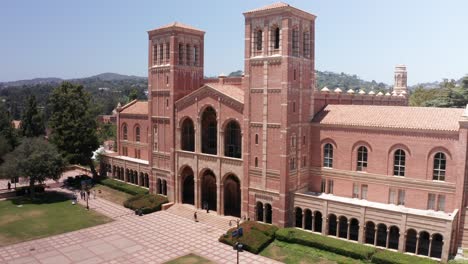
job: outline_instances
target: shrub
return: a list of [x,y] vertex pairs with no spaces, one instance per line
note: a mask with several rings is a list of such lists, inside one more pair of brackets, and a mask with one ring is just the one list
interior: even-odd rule
[[136,186],[124,183],[113,179],[107,178],[106,179],[100,180],[100,184],[104,185],[113,189],[127,193],[132,195],[147,194],[150,192],[146,189]]
[[293,228],[284,228],[278,230],[275,235],[277,239],[285,242],[301,244],[302,245],[314,247],[345,256],[351,257],[351,258],[367,260],[374,254],[376,250],[375,248],[359,244],[341,240],[323,236],[311,233],[301,230]]
[[436,261],[431,259],[414,256],[392,251],[384,250],[378,250],[372,257],[372,263],[381,264],[409,264],[407,263],[416,264],[432,264],[439,263]]
[[77,175],[79,176],[72,177],[68,177],[65,182],[66,185],[72,187],[76,189],[81,189],[81,181],[85,180],[86,181],[91,181],[92,183],[92,178],[86,175]]
[[[17,187],[15,191],[17,196],[22,196],[26,194],[27,191],[29,194],[30,187],[28,186],[23,186],[21,187]],[[45,192],[45,185],[43,184],[39,184],[41,185],[35,185],[34,188],[34,192],[37,193],[41,193]]]
[[162,204],[167,203],[168,199],[165,197],[160,195],[150,194],[138,194],[128,199],[124,202],[124,206],[133,210],[141,209],[143,214],[148,214],[157,211],[161,210],[161,208]]
[[253,221],[247,221],[240,224],[243,229],[243,236],[238,238],[232,238],[232,232],[237,229],[236,227],[228,230],[227,234],[222,235],[219,239],[220,242],[233,246],[237,242],[243,243],[243,249],[244,249],[252,253],[257,254],[271,243],[274,239],[275,233],[278,228],[272,225],[263,224]]

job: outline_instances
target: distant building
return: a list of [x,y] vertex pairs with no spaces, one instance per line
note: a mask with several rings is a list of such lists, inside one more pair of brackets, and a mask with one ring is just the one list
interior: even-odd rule
[[103,156],[103,167],[109,177],[149,188],[150,192],[167,196],[171,202],[190,204],[199,209],[206,205],[219,214],[248,218],[281,226],[292,226],[327,235],[405,252],[440,258],[444,261],[460,246],[466,246],[468,239],[466,222],[468,120],[461,109],[419,108],[407,106],[407,74],[405,65],[396,66],[395,83],[392,94],[316,87],[315,62],[315,16],[283,2],[245,12],[245,63],[243,76],[232,78],[221,76],[215,79],[204,79],[204,31],[177,22],[148,31],[149,46],[148,101],[133,101],[117,110],[118,152]]
[[14,129],[20,129],[21,127],[21,120],[12,120],[12,125]]

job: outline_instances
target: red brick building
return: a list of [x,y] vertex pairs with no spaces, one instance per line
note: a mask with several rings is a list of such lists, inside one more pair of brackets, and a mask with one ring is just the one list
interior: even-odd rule
[[203,79],[204,31],[176,22],[148,32],[148,84],[149,98],[148,102],[134,101],[118,109],[118,153],[108,154],[104,160],[107,176],[149,188],[151,192],[166,195],[171,202],[191,204],[198,208],[208,207],[219,214],[239,216],[284,226],[294,226],[323,234],[400,251],[446,259],[465,243],[466,172],[468,120],[461,109],[418,108],[406,106],[406,67],[401,65],[396,68],[393,94],[322,89],[316,89],[315,70],[315,16],[286,4],[279,3],[245,12],[245,67],[243,77]]

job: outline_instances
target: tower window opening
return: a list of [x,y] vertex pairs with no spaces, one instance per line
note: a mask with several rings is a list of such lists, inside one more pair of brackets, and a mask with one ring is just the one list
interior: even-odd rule
[[178,52],[179,53],[178,60],[178,64],[181,65],[183,64],[184,53],[183,48],[184,50],[184,45],[181,43],[179,43]]
[[159,51],[159,64],[162,64],[164,61],[164,48],[163,44],[160,44]]
[[193,64],[194,66],[198,66],[199,54],[198,46],[194,46],[194,59]]
[[310,58],[310,34],[307,30],[303,35],[303,53],[304,57]]
[[297,29],[293,29],[292,34],[292,55],[295,56],[299,56],[299,30]]
[[263,34],[262,30],[256,30],[254,34],[254,55],[262,54],[261,53],[263,45]]
[[168,41],[166,44],[166,54],[165,59],[166,57],[166,62],[169,63],[170,57],[170,44]]
[[191,61],[191,51],[190,46],[188,43],[186,46],[186,64],[189,65],[190,65]]

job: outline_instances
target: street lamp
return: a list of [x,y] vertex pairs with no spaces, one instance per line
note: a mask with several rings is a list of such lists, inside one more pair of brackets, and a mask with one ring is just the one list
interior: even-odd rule
[[240,223],[241,219],[233,219],[229,220],[229,226],[232,226],[232,221],[235,221],[236,223],[236,231],[235,229],[232,233],[232,236],[236,238],[237,241],[236,242],[233,247],[233,249],[237,251],[237,264],[239,264],[239,252],[241,252],[243,247],[243,243],[242,245],[239,241],[238,243],[238,238],[243,235],[243,228],[240,228]]
[[242,248],[243,248],[243,244],[242,244],[238,242],[235,243],[233,248],[237,251],[237,264],[239,264],[239,252],[243,251]]

